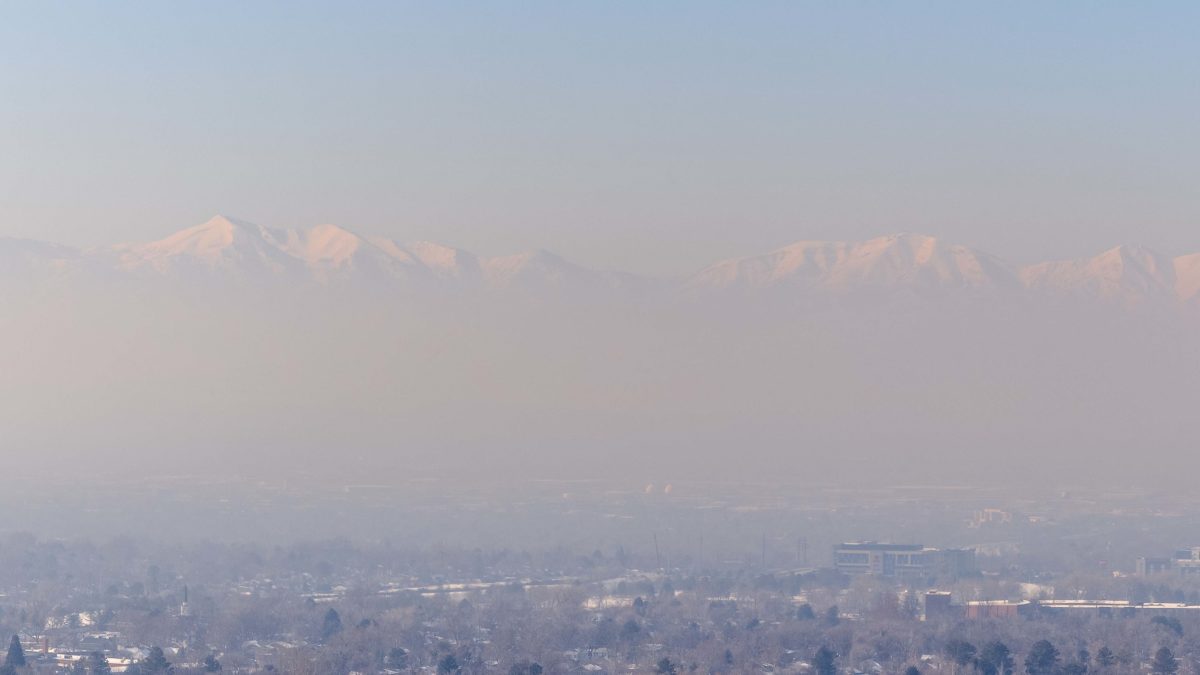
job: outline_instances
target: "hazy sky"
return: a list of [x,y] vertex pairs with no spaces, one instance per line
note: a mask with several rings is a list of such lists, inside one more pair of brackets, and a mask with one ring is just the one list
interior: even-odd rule
[[86,245],[154,238],[221,212],[280,227],[335,222],[367,233],[438,240],[490,254],[542,246],[589,265],[644,271],[688,272],[720,256],[756,252],[801,238],[861,238],[898,230],[928,231],[1017,259],[1090,254],[1119,242],[1138,241],[1172,254],[1200,250],[1200,86],[1200,6],[1192,2],[955,2],[560,3],[4,3],[0,23],[0,233]]

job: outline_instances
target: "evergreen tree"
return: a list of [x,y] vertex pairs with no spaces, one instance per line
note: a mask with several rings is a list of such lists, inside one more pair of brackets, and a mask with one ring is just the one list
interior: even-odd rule
[[969,642],[959,639],[951,639],[946,643],[945,650],[948,657],[960,668],[973,662],[976,652],[976,647]]
[[438,673],[449,674],[459,673],[461,670],[457,660],[453,654],[448,654],[440,660],[437,665],[437,669]]
[[1157,675],[1173,675],[1179,670],[1179,665],[1175,656],[1170,649],[1164,646],[1157,651],[1151,665],[1151,672]]
[[677,667],[669,658],[664,657],[657,662],[655,669],[655,673],[662,675],[677,675]]
[[1181,637],[1183,636],[1183,627],[1178,618],[1159,615],[1152,618],[1151,623],[1155,625],[1161,626]]
[[102,652],[96,651],[91,653],[88,659],[88,669],[91,675],[111,675],[112,671],[108,663],[107,658]]
[[827,647],[821,646],[814,655],[812,664],[816,675],[836,675],[837,671],[836,657],[836,653]]
[[922,675],[920,670],[915,666],[910,666],[905,670],[904,675]]
[[633,608],[636,614],[640,616],[645,616],[646,612],[647,604],[645,600],[640,596],[635,598],[633,604]]
[[1112,651],[1106,646],[1102,646],[1096,655],[1096,663],[1099,667],[1104,668],[1110,667],[1116,663],[1116,658]]
[[211,654],[205,657],[202,663],[203,670],[206,672],[220,672],[222,669],[222,665],[215,655]]
[[1035,642],[1025,660],[1025,669],[1028,675],[1056,675],[1058,669],[1059,653],[1052,643],[1046,640]]
[[996,640],[985,645],[981,651],[978,661],[979,668],[983,675],[1012,675],[1015,665],[1010,649],[1003,643]]
[[141,664],[143,672],[156,675],[167,673],[171,671],[171,665],[167,660],[161,647],[156,646],[152,647],[148,656]]
[[321,633],[322,638],[326,640],[341,632],[343,628],[340,616],[334,608],[329,608],[323,619]]
[[18,635],[13,635],[8,650],[5,665],[10,665],[14,667],[24,667],[26,664],[26,659]]

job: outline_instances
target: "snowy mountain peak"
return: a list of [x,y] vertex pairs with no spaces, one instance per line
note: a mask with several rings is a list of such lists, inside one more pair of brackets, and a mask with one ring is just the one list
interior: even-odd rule
[[1176,261],[1144,246],[1128,244],[1115,247],[1090,258],[1040,263],[1022,269],[1019,276],[1028,288],[1057,295],[1085,295],[1130,304],[1152,299],[1171,300],[1178,298],[1176,285]]
[[764,255],[739,258],[716,263],[694,277],[688,284],[690,288],[740,288],[745,290],[787,286],[845,292],[893,290],[930,290],[944,288],[979,289],[1014,288],[1018,285],[1014,274],[1001,262],[987,255],[964,246],[945,244],[930,235],[904,233],[875,238],[864,242],[801,241]]
[[121,268],[129,271],[152,270],[163,273],[186,273],[219,270],[244,272],[251,271],[280,271],[295,264],[283,249],[288,238],[285,233],[239,220],[219,215],[206,222],[180,231],[163,239],[145,244],[129,244],[116,247]]
[[429,277],[458,287],[475,285],[481,282],[482,276],[480,261],[475,255],[461,249],[432,242],[422,241],[401,245],[389,240],[376,240],[376,244],[397,260],[408,261],[415,265],[419,265]]
[[351,263],[355,256],[367,242],[357,235],[336,225],[324,224],[305,230],[293,230],[288,232],[286,250],[308,264],[341,267]]
[[276,238],[267,229],[245,221],[218,215],[203,223],[180,231],[164,239],[146,245],[147,248],[154,248],[170,254],[215,255],[232,245],[248,245],[250,240]]

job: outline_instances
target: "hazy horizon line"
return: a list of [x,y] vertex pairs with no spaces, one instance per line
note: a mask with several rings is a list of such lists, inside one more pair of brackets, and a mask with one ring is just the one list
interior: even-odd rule
[[[706,263],[693,267],[691,272],[660,274],[630,270],[606,264],[599,267],[580,264],[584,268],[652,279],[668,280],[685,278],[716,264],[772,254],[800,244],[838,244],[859,245],[892,238],[914,237],[930,239],[944,245],[966,248],[974,252],[984,254],[1015,269],[1020,269],[1046,263],[1080,261],[1087,260],[1117,249],[1143,249],[1172,259],[1199,254],[1200,249],[1168,252],[1134,239],[1124,240],[1103,248],[1066,257],[1027,258],[1020,260],[997,254],[961,239],[932,234],[927,230],[902,229],[898,230],[881,230],[871,237],[829,238],[802,237],[783,241],[770,247],[712,258]],[[100,253],[127,246],[143,246],[163,241],[182,232],[202,227],[222,218],[236,225],[256,227],[284,232],[307,232],[319,227],[332,226],[371,243],[384,240],[405,245],[430,243],[458,250],[482,259],[496,259],[534,253],[546,253],[574,263],[574,259],[543,246],[509,249],[505,252],[480,253],[473,248],[430,238],[403,239],[364,231],[335,221],[323,221],[301,226],[277,226],[218,211],[206,221],[166,230],[162,235],[147,239],[125,239],[98,245],[80,245],[65,241],[4,234],[0,231],[0,239],[61,247],[80,254]]]

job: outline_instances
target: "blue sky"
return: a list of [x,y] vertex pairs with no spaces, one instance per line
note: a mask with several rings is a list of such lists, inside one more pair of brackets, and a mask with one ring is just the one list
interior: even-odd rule
[[1122,242],[1140,242],[1172,254],[1200,250],[1200,86],[1199,5],[1183,2],[960,2],[602,3],[3,3],[0,9],[0,233],[87,245],[157,237],[220,212],[280,227],[335,222],[366,233],[443,241],[490,254],[544,246],[587,264],[640,271],[685,272],[721,256],[759,251],[802,238],[861,238],[905,229],[945,236],[1015,259],[1084,255]]

